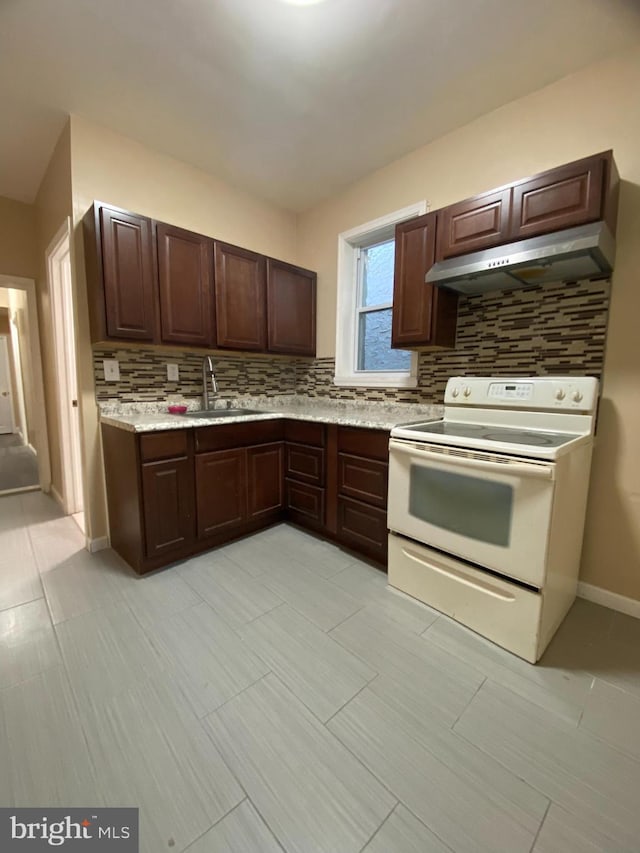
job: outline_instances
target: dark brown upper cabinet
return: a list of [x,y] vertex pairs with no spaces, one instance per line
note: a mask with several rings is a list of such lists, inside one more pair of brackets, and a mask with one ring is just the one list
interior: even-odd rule
[[478,196],[447,207],[438,212],[438,235],[436,247],[436,260],[440,261],[452,257],[496,246],[508,241],[511,197],[511,189],[507,188]]
[[437,216],[435,212],[408,220],[396,226],[395,237],[395,258],[392,324],[392,348],[427,349],[454,347],[455,341],[457,310],[457,294],[425,284],[425,274],[435,261],[435,251]]
[[157,341],[157,295],[156,291],[152,223],[149,218],[97,203],[84,219],[87,278],[90,294],[90,317],[92,340],[103,340],[108,338],[152,342]]
[[[612,152],[609,151],[556,168],[520,182],[514,186],[510,234],[510,240],[520,240],[580,225],[608,217],[605,201],[608,197],[607,187],[615,167],[612,160]],[[612,232],[615,228],[615,222],[609,222]]]
[[238,247],[216,241],[214,245],[215,271],[215,292],[217,335],[217,343],[219,347],[243,350],[264,351],[266,347],[266,261],[264,256]]
[[156,223],[156,235],[158,267],[161,342],[166,343],[213,347],[215,343],[213,280],[213,244],[210,238],[163,223]]
[[291,354],[305,356],[314,356],[316,351],[316,274],[308,270],[269,258],[267,262],[267,348],[270,352]]

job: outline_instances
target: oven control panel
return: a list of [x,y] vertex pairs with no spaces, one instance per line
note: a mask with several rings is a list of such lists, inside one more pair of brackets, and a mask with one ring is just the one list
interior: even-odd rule
[[592,377],[525,377],[519,378],[462,376],[449,379],[445,393],[444,405],[460,405],[489,407],[493,406],[508,409],[551,410],[593,412],[596,408],[598,389],[598,381]]

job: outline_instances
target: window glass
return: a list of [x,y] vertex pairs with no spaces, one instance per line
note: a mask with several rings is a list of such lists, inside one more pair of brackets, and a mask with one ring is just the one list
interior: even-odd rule
[[401,370],[409,371],[411,363],[411,355],[409,351],[395,349],[391,349],[391,336],[392,310],[389,308],[376,311],[371,311],[360,314],[358,341],[358,370],[378,371]]
[[363,266],[363,281],[361,305],[367,307],[392,302],[393,292],[394,258],[395,241],[393,239],[372,246],[366,247],[362,250],[361,259]]

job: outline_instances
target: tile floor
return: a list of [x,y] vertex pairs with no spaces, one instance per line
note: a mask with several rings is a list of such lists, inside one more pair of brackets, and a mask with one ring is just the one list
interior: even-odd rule
[[77,526],[39,492],[0,498],[0,803],[4,805],[139,805],[143,853],[232,851],[236,853],[358,853],[586,853],[640,850],[640,621],[578,600],[540,665],[534,668],[427,608],[387,589],[383,573],[339,550],[288,526],[277,527],[147,578],[137,579],[110,550],[89,556]]
[[37,487],[39,480],[37,458],[34,452],[28,446],[22,445],[17,435],[13,434],[0,435],[0,492],[33,487]]

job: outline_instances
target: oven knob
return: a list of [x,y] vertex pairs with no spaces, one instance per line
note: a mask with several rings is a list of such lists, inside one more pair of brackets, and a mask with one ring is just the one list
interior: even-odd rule
[[469,397],[471,394],[471,388],[468,386],[467,385],[464,389],[463,393],[465,397]]
[[454,388],[452,392],[452,396],[455,398],[458,397],[459,393],[459,389],[457,388],[458,387]]
[[579,390],[575,390],[572,395],[573,402],[574,401],[579,403],[583,398],[583,395]]
[[560,401],[564,399],[565,397],[565,391],[561,388],[559,388],[556,392],[555,397],[556,395],[556,399]]

